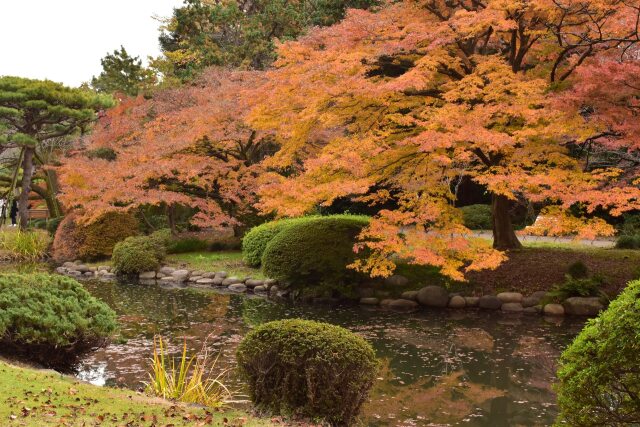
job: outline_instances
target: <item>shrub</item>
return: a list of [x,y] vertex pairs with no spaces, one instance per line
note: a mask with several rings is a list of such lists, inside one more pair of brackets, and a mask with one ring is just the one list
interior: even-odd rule
[[[298,221],[305,220],[305,218],[292,218],[267,222],[252,228],[242,239],[242,250],[244,259],[247,264],[251,266],[257,267],[261,265],[263,253],[268,243],[283,229],[288,225]],[[312,217],[305,217],[307,219]]]
[[265,249],[262,260],[263,270],[266,275],[294,287],[301,285],[316,285],[320,284],[331,287],[338,287],[345,283],[355,283],[359,277],[355,271],[347,268],[356,258],[353,248],[357,236],[364,227],[368,225],[369,218],[364,216],[336,215],[323,217],[311,217],[293,222],[284,227],[279,233],[270,240]]
[[0,349],[8,353],[16,353],[34,360],[48,366],[57,366],[69,363],[77,356],[85,352],[105,345],[116,328],[116,315],[107,305],[92,296],[76,280],[62,276],[39,273],[30,274],[5,274],[0,277]]
[[474,205],[465,206],[460,208],[463,218],[463,224],[468,228],[472,230],[491,230],[493,227],[493,221],[492,217],[491,206],[483,204],[476,204]]
[[16,229],[5,229],[0,232],[0,249],[4,258],[14,261],[36,261],[42,259],[46,256],[51,240],[49,234],[44,230],[36,229],[27,231],[23,231]]
[[184,238],[178,238],[171,240],[168,244],[167,248],[167,252],[171,254],[186,253],[190,252],[203,251],[207,250],[209,247],[209,243],[205,240],[200,239],[193,237],[188,237]]
[[565,282],[555,287],[549,292],[545,298],[545,302],[561,302],[571,297],[605,296],[600,289],[605,281],[602,277],[596,276],[589,278],[574,278],[568,274],[565,279]]
[[617,238],[616,244],[616,248],[621,249],[640,249],[640,235],[622,235]]
[[88,157],[92,159],[101,159],[109,161],[115,161],[117,158],[117,154],[112,148],[106,147],[100,147],[93,150],[90,150],[87,154]]
[[158,268],[166,255],[166,248],[161,239],[148,236],[136,236],[129,237],[123,241],[116,244],[113,251],[112,262],[114,269],[117,274],[128,275],[132,275],[147,271],[153,271]]
[[59,216],[61,217],[51,218],[47,223],[46,228],[49,233],[53,236],[55,236],[57,230],[60,224],[64,218],[63,216]]
[[638,355],[640,351],[640,342],[637,335],[640,330],[640,281],[633,281],[627,287],[611,305],[595,319],[590,320],[582,331],[561,356],[556,388],[560,411],[557,424],[577,426],[634,425],[640,422],[640,405],[637,400],[640,389],[640,371],[638,367]]
[[329,324],[297,319],[290,319],[266,323],[249,332],[238,348],[237,357],[240,374],[248,384],[250,397],[257,407],[279,414],[292,414],[315,418],[321,418],[333,425],[351,425],[358,414],[361,406],[365,402],[376,375],[378,365],[372,346],[360,337],[343,328]]
[[569,265],[567,273],[574,279],[579,279],[588,277],[588,267],[581,261],[577,261]]
[[138,221],[132,214],[119,212],[107,212],[92,222],[85,224],[80,221],[78,213],[73,213],[65,217],[60,224],[55,235],[53,247],[53,259],[59,263],[79,259],[91,261],[107,258],[111,255],[115,244],[130,236],[138,234]]

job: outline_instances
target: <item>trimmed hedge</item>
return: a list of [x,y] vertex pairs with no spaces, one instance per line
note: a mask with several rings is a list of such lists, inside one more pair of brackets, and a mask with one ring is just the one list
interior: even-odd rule
[[352,425],[367,397],[378,370],[378,363],[371,345],[357,335],[341,327],[318,322],[296,319],[267,322],[248,333],[237,350],[237,358],[241,376],[248,383],[250,396],[256,406],[276,414],[293,414],[313,418],[320,418],[333,425]]
[[242,249],[244,261],[250,266],[257,267],[261,265],[263,253],[268,243],[282,230],[289,225],[297,221],[303,221],[306,219],[315,217],[305,217],[303,218],[291,218],[283,219],[267,222],[252,228],[242,239]]
[[483,204],[467,205],[460,208],[463,216],[463,223],[469,230],[491,230],[493,227],[493,220],[491,206]]
[[361,230],[369,224],[369,217],[346,215],[302,218],[287,225],[268,242],[262,257],[262,263],[264,274],[291,287],[321,284],[331,286],[338,286],[344,283],[353,283],[359,279],[359,274],[346,267],[357,259],[353,249],[357,237]]
[[0,277],[0,350],[10,354],[16,353],[48,366],[58,366],[68,364],[81,354],[107,344],[109,339],[116,329],[116,315],[107,305],[92,296],[74,279],[62,276],[37,273],[29,274],[5,274]]
[[589,321],[586,326],[561,356],[556,388],[560,412],[557,421],[558,425],[584,426],[623,425],[634,425],[640,421],[640,405],[638,399],[640,392],[640,371],[637,366],[640,352],[640,281],[632,281],[627,287],[609,307],[596,318]]
[[116,273],[123,275],[133,275],[148,271],[156,271],[166,256],[166,242],[164,238],[160,236],[136,236],[130,237],[121,242],[117,243],[113,251],[112,260],[112,264]]

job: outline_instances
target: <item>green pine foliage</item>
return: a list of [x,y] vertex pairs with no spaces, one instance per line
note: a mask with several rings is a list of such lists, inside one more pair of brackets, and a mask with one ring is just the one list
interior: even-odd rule
[[257,407],[276,414],[291,414],[323,420],[332,425],[352,425],[367,398],[378,369],[378,363],[371,345],[357,335],[341,327],[319,322],[296,319],[288,319],[263,324],[248,333],[237,350],[237,357],[240,374],[248,384],[250,397]]
[[156,79],[155,75],[151,70],[144,67],[139,57],[131,57],[122,45],[119,50],[115,50],[102,58],[101,63],[103,70],[98,77],[94,76],[91,81],[91,87],[99,92],[110,93],[123,93],[130,96],[136,96],[140,92],[150,88],[156,83]]
[[640,352],[640,281],[633,281],[598,317],[589,321],[586,326],[561,356],[556,388],[560,411],[556,425],[585,426],[608,426],[637,425],[640,421],[640,371],[638,367],[638,356]]
[[18,354],[48,366],[56,366],[71,362],[75,357],[93,349],[106,345],[109,339],[116,329],[116,315],[107,305],[92,296],[74,279],[62,276],[37,273],[29,274],[3,274],[0,278],[0,351],[6,354]]
[[112,264],[116,273],[122,275],[135,275],[144,272],[157,270],[160,266],[166,255],[166,241],[156,236],[135,236],[130,237],[115,245],[112,257]]
[[360,276],[353,270],[347,267],[355,261],[354,245],[361,230],[369,224],[369,217],[349,215],[335,215],[320,217],[309,217],[290,223],[269,241],[263,253],[262,266],[266,276],[276,279],[292,288],[308,288],[318,284],[340,291],[343,285],[357,282]]

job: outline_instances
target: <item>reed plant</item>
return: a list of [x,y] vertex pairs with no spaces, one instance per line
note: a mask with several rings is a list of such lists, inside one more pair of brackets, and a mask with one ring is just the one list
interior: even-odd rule
[[0,257],[10,261],[29,262],[37,261],[42,259],[46,256],[51,240],[50,234],[43,230],[36,229],[25,231],[14,229],[4,228],[0,230]]
[[196,355],[188,356],[186,339],[184,339],[180,358],[171,358],[166,345],[161,336],[155,336],[153,356],[151,360],[153,368],[149,374],[150,381],[147,385],[147,393],[164,398],[189,403],[193,403],[215,408],[221,408],[234,396],[224,382],[229,370],[217,370],[216,366],[218,358],[212,359],[205,343],[202,350]]

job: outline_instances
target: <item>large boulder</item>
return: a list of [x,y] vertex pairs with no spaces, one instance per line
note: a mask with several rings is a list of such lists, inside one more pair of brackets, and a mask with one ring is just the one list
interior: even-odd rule
[[521,303],[523,299],[523,295],[521,293],[517,292],[502,292],[498,294],[497,293],[497,298],[504,303]]
[[404,276],[396,274],[386,278],[385,281],[386,284],[392,286],[396,286],[401,287],[406,286],[409,282],[408,278]]
[[448,306],[448,307],[453,308],[462,308],[466,307],[466,301],[464,297],[458,295],[454,295],[454,297],[453,295],[449,301]]
[[171,277],[177,282],[186,282],[190,274],[190,270],[181,269],[180,270],[176,270],[171,273]]
[[447,307],[449,300],[449,294],[445,288],[438,286],[426,286],[418,291],[417,298],[419,303],[424,306],[433,307]]
[[523,311],[523,307],[522,304],[515,302],[510,302],[506,303],[502,303],[501,310],[504,312],[518,313]]
[[592,316],[596,316],[600,311],[604,309],[604,305],[600,301],[599,297],[571,297],[566,300],[562,304],[566,313],[570,315]]
[[554,316],[561,316],[565,314],[565,310],[563,306],[559,304],[551,303],[553,304],[546,304],[543,308],[543,312],[545,315]]
[[478,306],[483,309],[488,309],[495,310],[500,309],[503,303],[497,296],[489,295],[483,295],[478,302]]
[[390,301],[386,306],[391,309],[401,311],[408,311],[417,309],[420,305],[415,301],[404,299],[396,299]]
[[469,307],[477,307],[479,303],[479,297],[470,296],[472,297],[466,296],[468,297],[464,297],[466,306]]

